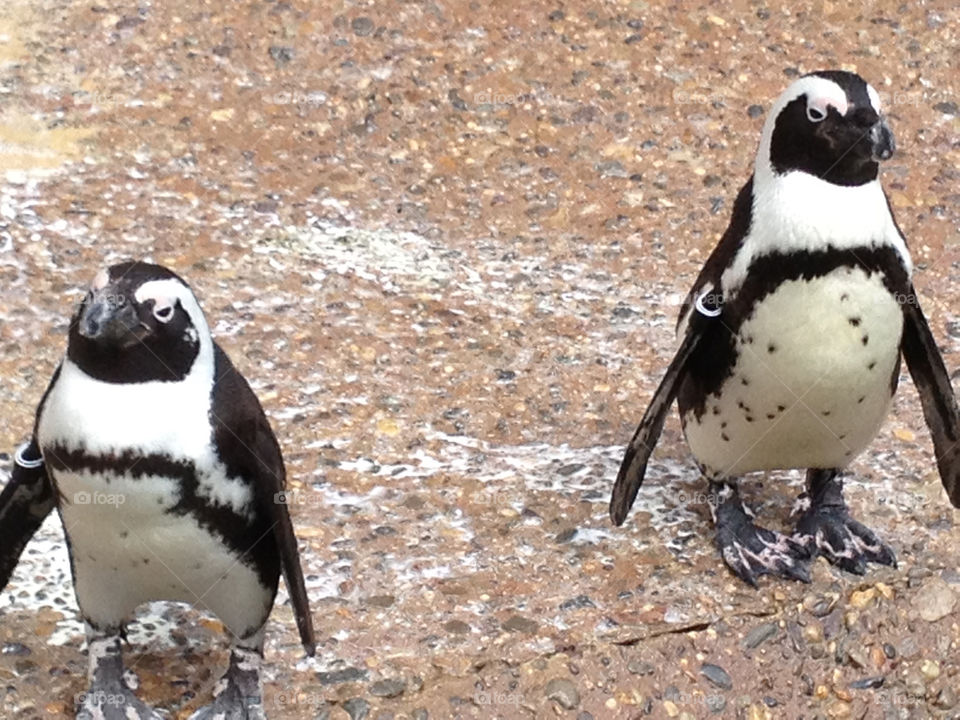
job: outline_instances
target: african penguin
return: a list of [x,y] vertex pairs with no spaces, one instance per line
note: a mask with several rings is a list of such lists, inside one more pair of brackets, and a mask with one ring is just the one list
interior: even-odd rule
[[[753,586],[763,573],[809,581],[809,560],[818,554],[844,570],[863,574],[867,561],[895,565],[895,553],[872,532],[850,516],[842,495],[841,473],[876,435],[888,411],[904,357],[919,392],[924,415],[932,435],[942,482],[953,505],[960,508],[960,415],[947,372],[911,284],[911,257],[878,178],[879,162],[892,156],[895,140],[881,112],[879,94],[857,74],[836,70],[811,73],[793,82],[775,102],[765,122],[752,176],[737,195],[729,226],[702,269],[681,311],[677,329],[683,340],[626,451],[613,491],[609,512],[615,525],[622,524],[641,486],[648,460],[675,398],[688,444],[710,487],[710,510],[716,527],[715,544],[730,570]],[[753,470],[807,468],[806,489],[794,509],[799,515],[794,533],[788,536],[755,525],[753,513],[740,501],[735,477]]]
[[192,716],[204,720],[263,718],[259,669],[263,651],[264,629],[283,571],[306,653],[313,655],[315,639],[294,533],[283,494],[285,471],[279,446],[255,394],[211,336],[202,310],[187,283],[167,268],[142,262],[125,262],[98,273],[70,324],[67,351],[39,405],[32,440],[17,454],[13,476],[0,499],[0,589],[5,584],[23,546],[55,504],[58,508],[67,540],[77,600],[87,628],[90,687],[77,708],[80,720],[155,720],[160,716],[136,697],[123,676],[120,642],[125,622],[141,603],[158,600],[187,602],[220,618],[232,638],[230,666],[215,690],[213,703]]

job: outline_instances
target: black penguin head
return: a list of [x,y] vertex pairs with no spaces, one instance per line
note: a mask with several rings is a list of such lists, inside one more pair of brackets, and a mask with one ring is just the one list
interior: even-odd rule
[[892,132],[881,114],[879,96],[873,88],[857,74],[840,70],[817,71],[802,77],[789,86],[776,102],[766,122],[758,162],[766,161],[773,172],[780,175],[795,171],[805,172],[836,185],[849,186],[863,185],[876,179],[878,174],[878,162],[890,158],[895,148]]
[[124,383],[182,380],[189,374],[200,354],[203,341],[209,342],[209,332],[200,308],[189,287],[179,276],[163,266],[141,262],[126,262],[109,267],[97,274],[73,318],[69,328],[68,358],[88,375],[105,382]]

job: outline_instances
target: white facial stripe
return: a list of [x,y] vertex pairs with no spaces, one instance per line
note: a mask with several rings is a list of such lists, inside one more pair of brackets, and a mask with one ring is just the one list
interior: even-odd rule
[[192,323],[200,333],[201,337],[210,336],[203,313],[191,290],[176,279],[164,279],[145,283],[138,288],[135,294],[136,301],[141,303],[151,299],[159,305],[164,302],[167,306],[173,305],[177,299],[190,318]]
[[879,115],[881,112],[881,100],[879,95],[875,89],[871,85],[867,84],[867,93],[870,100],[871,105],[876,113]]
[[772,176],[773,172],[770,162],[770,148],[777,117],[788,104],[802,95],[806,95],[809,104],[816,102],[825,111],[831,104],[844,114],[849,106],[844,90],[834,82],[818,76],[808,76],[797,80],[787,87],[774,103],[766,118],[756,159],[755,172],[758,181]]
[[814,96],[808,97],[807,108],[814,108],[819,111],[824,116],[826,116],[830,107],[834,107],[841,115],[845,115],[848,109],[848,106],[845,99],[841,102],[838,102],[837,98],[828,96]]

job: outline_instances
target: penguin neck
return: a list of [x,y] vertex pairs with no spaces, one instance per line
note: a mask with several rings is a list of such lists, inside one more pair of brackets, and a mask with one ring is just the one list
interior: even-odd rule
[[912,264],[908,250],[894,220],[885,195],[878,179],[858,186],[841,186],[830,183],[814,175],[800,171],[778,174],[766,163],[758,163],[754,178],[750,228],[741,248],[730,267],[724,272],[723,287],[726,292],[736,291],[755,258],[774,253],[786,254],[889,246],[896,250],[908,274],[912,273]]

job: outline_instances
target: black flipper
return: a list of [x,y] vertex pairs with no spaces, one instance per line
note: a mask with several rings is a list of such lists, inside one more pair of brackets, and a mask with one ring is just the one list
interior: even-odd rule
[[952,385],[935,340],[917,300],[916,292],[911,284],[908,294],[903,303],[904,324],[901,349],[911,375],[918,390],[925,420],[930,430],[941,480],[953,506],[960,508],[960,414]]
[[642,484],[649,458],[662,431],[666,416],[672,406],[683,378],[686,365],[702,335],[698,323],[691,323],[682,343],[666,371],[626,451],[613,489],[609,511],[613,523],[618,526],[624,522]]
[[10,480],[0,495],[0,593],[5,588],[23,550],[48,515],[56,506],[57,497],[46,471],[36,434],[40,416],[49,394],[60,375],[61,368],[58,364],[42,397],[35,415],[33,433],[30,442],[16,451]]
[[0,495],[0,592],[5,588],[24,548],[56,504],[56,499],[44,465],[35,436],[28,444],[17,451],[10,479]]
[[216,376],[214,394],[214,440],[224,459],[229,457],[228,470],[252,483],[258,510],[269,522],[280,557],[282,570],[295,615],[301,640],[308,655],[314,656],[316,642],[296,539],[285,499],[285,470],[279,445],[259,402],[251,388],[219,346],[215,346],[215,370]]
[[634,436],[626,450],[613,491],[610,506],[610,516],[615,525],[622,525],[642,483],[649,458],[662,430],[666,415],[678,393],[685,376],[688,364],[704,334],[714,326],[710,323],[722,313],[724,300],[721,279],[724,271],[733,260],[749,230],[752,222],[753,180],[752,175],[738,193],[728,227],[701,270],[679,313],[677,324],[678,331],[686,325],[683,341],[667,370]]

